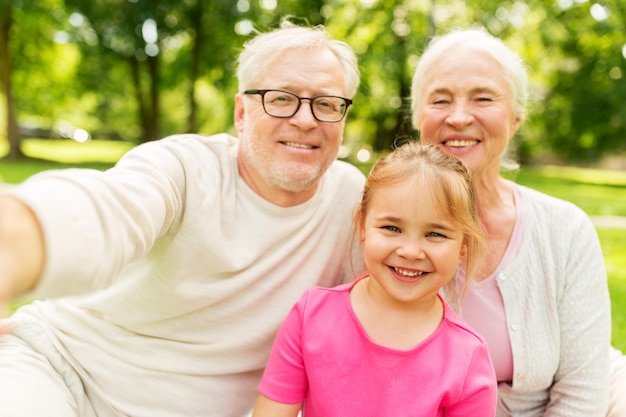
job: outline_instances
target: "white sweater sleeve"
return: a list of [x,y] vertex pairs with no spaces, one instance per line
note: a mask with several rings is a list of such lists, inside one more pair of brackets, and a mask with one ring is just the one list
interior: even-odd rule
[[45,268],[39,284],[29,297],[54,297],[81,293],[108,286],[117,277],[124,266],[146,254],[153,246],[157,238],[167,233],[181,215],[186,179],[190,174],[181,160],[185,155],[180,154],[168,139],[143,144],[132,149],[111,169],[104,172],[95,170],[73,169],[47,171],[36,175],[12,189],[13,193],[33,209],[42,226],[45,242]]

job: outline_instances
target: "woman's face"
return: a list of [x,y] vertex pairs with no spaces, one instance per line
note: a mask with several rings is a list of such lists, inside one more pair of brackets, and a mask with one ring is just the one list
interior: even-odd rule
[[452,49],[437,60],[426,74],[421,94],[417,97],[420,101],[420,124],[419,128],[422,142],[438,145],[448,152],[460,158],[467,166],[473,177],[486,174],[499,176],[500,160],[508,145],[509,141],[518,130],[521,120],[514,112],[512,91],[502,67],[484,52],[461,46]]

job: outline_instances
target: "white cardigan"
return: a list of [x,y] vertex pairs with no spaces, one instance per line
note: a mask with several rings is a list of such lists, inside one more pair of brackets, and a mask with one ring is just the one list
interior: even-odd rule
[[523,240],[517,258],[497,276],[497,283],[503,298],[513,356],[513,386],[502,383],[499,388],[500,417],[505,409],[513,416],[532,417],[536,416],[605,417],[608,405],[609,377],[609,350],[611,334],[611,309],[605,269],[600,245],[595,228],[586,214],[574,205],[516,184],[524,204],[525,224]]

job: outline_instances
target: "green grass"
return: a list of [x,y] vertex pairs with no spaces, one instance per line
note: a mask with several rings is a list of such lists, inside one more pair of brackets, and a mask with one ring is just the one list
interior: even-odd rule
[[613,342],[615,346],[621,349],[626,353],[626,312],[623,308],[626,303],[626,229],[599,229],[598,231],[603,250],[607,272],[609,279],[609,288],[611,297],[613,326]]
[[577,205],[590,215],[626,216],[626,171],[602,170],[547,166],[543,167],[524,168],[512,178],[519,183],[553,196],[570,201]]
[[63,163],[84,163],[99,162],[114,163],[128,150],[133,147],[132,143],[119,141],[107,141],[97,140],[81,143],[70,140],[29,139],[24,142],[22,148],[24,153],[34,158],[41,158]]
[[[32,159],[16,162],[5,159],[0,160],[0,178],[6,183],[16,183],[38,172],[51,169],[71,167],[79,167],[99,169],[103,170],[110,167],[133,145],[127,142],[95,140],[84,143],[80,143],[69,140],[29,139],[23,142],[22,150]],[[8,145],[4,142],[0,142],[0,155],[6,155]]]
[[[547,166],[523,168],[513,179],[519,183],[557,197],[571,201],[579,206],[591,216],[602,215],[626,216],[626,171],[616,171]],[[0,178],[9,183],[16,183],[42,170],[67,167],[82,167],[105,169],[113,165],[125,151],[133,145],[123,142],[93,141],[81,144],[67,140],[25,140],[23,150],[31,157],[45,159],[37,161],[13,162],[0,159]],[[626,229],[598,229],[609,279],[609,288],[611,293],[613,325],[613,341],[615,346],[626,351],[626,311],[618,307],[626,305]],[[0,155],[6,154],[6,145],[0,142]],[[366,171],[370,168],[364,165],[362,169]]]
[[50,161],[30,161],[17,162],[2,160],[0,163],[0,179],[7,183],[16,183],[25,179],[38,172],[51,169],[75,167],[90,168],[103,170],[111,167],[114,163],[102,162],[62,163],[57,163]]

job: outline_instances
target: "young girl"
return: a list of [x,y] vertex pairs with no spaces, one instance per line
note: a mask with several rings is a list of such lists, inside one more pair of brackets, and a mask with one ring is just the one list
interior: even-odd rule
[[447,291],[456,289],[455,273],[461,262],[470,277],[483,256],[485,245],[476,212],[473,191],[468,172],[460,161],[433,146],[407,142],[375,163],[366,183],[361,203],[355,215],[355,222],[368,274],[353,282],[329,289],[316,287],[308,290],[293,308],[280,329],[259,388],[260,394],[252,417],[270,417],[297,416],[301,409],[305,417],[386,416],[494,416],[496,403],[496,379],[485,341],[466,324],[438,294],[442,288]]

